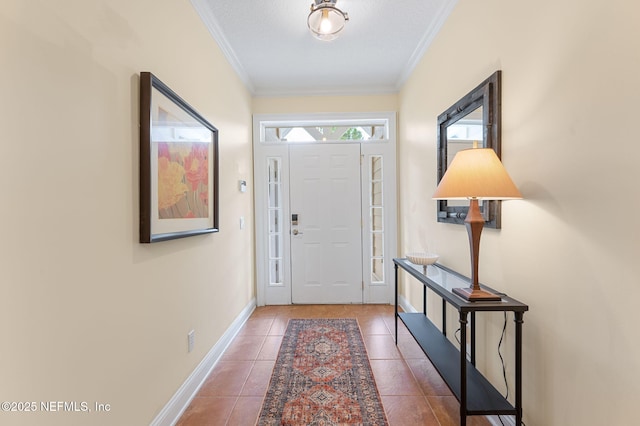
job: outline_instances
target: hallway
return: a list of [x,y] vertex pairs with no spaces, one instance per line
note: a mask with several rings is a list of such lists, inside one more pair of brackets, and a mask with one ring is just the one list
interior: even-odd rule
[[[290,318],[357,318],[388,421],[391,426],[422,425],[453,426],[459,424],[458,417],[459,404],[403,325],[399,322],[399,342],[397,348],[394,342],[394,307],[389,305],[290,305],[260,307],[256,309],[209,376],[179,422],[178,426],[222,425],[239,426],[255,424],[258,417],[287,323]],[[486,419],[472,416],[466,424],[473,426],[490,425]]]

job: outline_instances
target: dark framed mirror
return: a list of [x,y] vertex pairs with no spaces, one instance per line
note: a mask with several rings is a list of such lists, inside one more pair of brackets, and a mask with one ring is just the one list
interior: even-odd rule
[[[498,157],[501,158],[501,71],[498,70],[475,88],[438,116],[437,180],[439,183],[456,153],[461,150],[473,147],[474,141],[481,147],[494,149]],[[445,200],[437,200],[437,220],[444,223],[463,224],[468,210],[469,201]],[[500,201],[492,201],[480,200],[480,208],[485,221],[484,227],[500,229],[501,225],[500,217],[501,207]]]

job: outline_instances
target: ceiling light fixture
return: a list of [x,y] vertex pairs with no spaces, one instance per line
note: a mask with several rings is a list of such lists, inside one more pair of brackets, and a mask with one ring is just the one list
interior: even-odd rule
[[349,18],[347,13],[342,11],[336,7],[337,0],[315,0],[311,5],[311,11],[307,19],[307,23],[310,30],[315,37],[324,41],[330,41],[336,39],[340,34]]

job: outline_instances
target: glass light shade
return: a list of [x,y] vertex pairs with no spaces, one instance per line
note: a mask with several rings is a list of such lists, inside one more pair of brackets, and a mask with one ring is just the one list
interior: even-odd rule
[[513,182],[493,149],[489,148],[472,148],[458,152],[447,169],[434,194],[432,199],[466,199],[475,198],[489,200],[496,200],[519,199],[523,197]]
[[311,6],[311,11],[307,20],[308,26],[313,35],[317,38],[324,41],[330,41],[336,39],[344,28],[347,20],[349,19],[347,13],[342,11],[335,6],[336,0],[317,0]]

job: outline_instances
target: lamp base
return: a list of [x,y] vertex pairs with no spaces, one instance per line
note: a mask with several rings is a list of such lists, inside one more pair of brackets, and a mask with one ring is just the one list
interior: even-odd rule
[[484,290],[478,289],[474,289],[471,287],[466,288],[455,288],[451,291],[457,295],[461,297],[466,300],[473,302],[478,301],[502,301],[500,296]]

